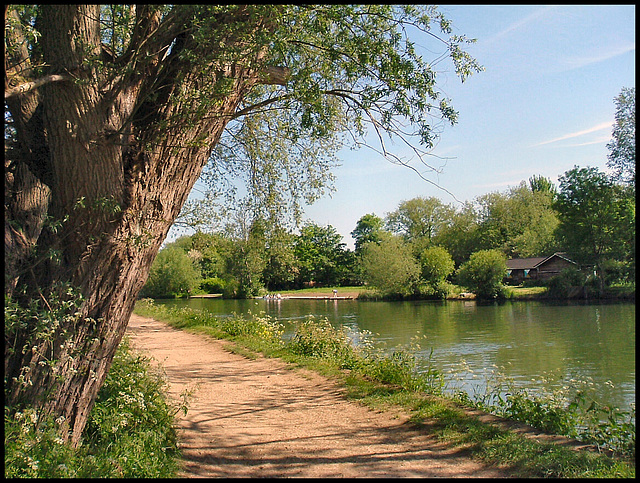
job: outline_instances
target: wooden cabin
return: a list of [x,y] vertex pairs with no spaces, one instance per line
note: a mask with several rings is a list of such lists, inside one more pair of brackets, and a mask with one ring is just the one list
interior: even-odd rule
[[565,253],[557,252],[550,256],[544,257],[516,258],[507,260],[507,276],[506,280],[510,283],[518,284],[525,280],[546,280],[557,275],[564,270],[568,268],[579,268],[575,262],[567,258]]

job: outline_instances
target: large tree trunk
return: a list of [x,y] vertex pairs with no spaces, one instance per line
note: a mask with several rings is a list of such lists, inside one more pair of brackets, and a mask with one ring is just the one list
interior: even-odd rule
[[[159,31],[159,17],[150,8],[140,7],[134,38],[148,39],[140,44],[150,52],[141,71],[106,82],[97,67],[86,60],[100,57],[99,6],[42,6],[41,32],[44,59],[53,73],[72,73],[77,80],[50,82],[37,89],[13,97],[8,101],[16,123],[18,146],[14,171],[4,179],[9,193],[5,205],[5,247],[11,266],[5,278],[5,291],[25,304],[38,299],[45,310],[56,300],[70,298],[66,283],[82,296],[81,306],[51,328],[49,337],[33,337],[33,326],[5,336],[5,396],[8,405],[32,404],[66,421],[71,441],[77,445],[95,399],[126,328],[138,293],[145,282],[151,265],[172,224],[239,102],[257,80],[248,70],[227,68],[222,74],[233,84],[203,119],[193,123],[176,123],[192,106],[179,101],[167,101],[179,88],[188,91],[204,74],[191,71],[177,55],[188,37],[168,36],[174,42],[171,54],[160,62],[159,54],[150,51],[159,47],[144,36]],[[45,211],[52,223],[41,224]],[[38,221],[29,224],[28,216]]]

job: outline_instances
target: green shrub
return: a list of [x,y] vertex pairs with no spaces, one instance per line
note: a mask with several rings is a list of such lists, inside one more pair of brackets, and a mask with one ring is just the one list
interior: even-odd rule
[[402,297],[414,292],[415,285],[420,275],[420,268],[415,259],[408,244],[398,237],[386,237],[379,243],[370,242],[364,245],[361,252],[361,263],[364,279],[369,285],[377,289],[385,296],[396,295]]
[[35,410],[28,408],[11,414],[10,408],[5,405],[5,421],[4,425],[5,435],[5,478],[68,478],[77,477],[78,470],[81,463],[76,451],[63,441],[59,426],[53,417],[42,418]]
[[454,286],[446,281],[439,281],[432,284],[422,283],[417,286],[417,295],[422,299],[428,299],[443,300],[447,298],[454,290]]
[[222,279],[218,277],[208,278],[204,279],[200,282],[200,286],[201,290],[208,294],[219,294],[223,293],[226,285],[226,282]]
[[492,250],[481,250],[472,254],[467,262],[462,265],[457,273],[459,283],[475,293],[478,298],[485,299],[491,299],[503,297],[505,292],[502,282],[507,272],[506,261],[505,255],[499,250],[494,249]]
[[154,261],[147,281],[141,292],[141,296],[146,297],[156,297],[154,298],[185,296],[193,293],[200,287],[200,274],[197,267],[183,250],[176,246],[170,245],[160,251]]
[[357,357],[355,349],[351,343],[349,338],[345,331],[334,328],[326,318],[315,320],[311,315],[307,319],[297,324],[294,335],[287,344],[287,348],[294,354],[310,357],[340,360],[343,367],[351,366]]
[[5,405],[5,478],[86,478],[90,477],[147,478],[175,477],[178,468],[176,435],[173,423],[177,408],[168,403],[166,399],[164,378],[152,369],[147,359],[132,353],[126,341],[119,348],[105,382],[100,391],[83,436],[82,445],[75,450],[63,441],[61,430],[63,419],[55,420],[38,414],[34,409],[28,408],[14,413]]
[[574,268],[566,268],[559,274],[553,277],[548,281],[547,288],[547,292],[548,296],[558,298],[567,298],[570,294],[572,290],[572,287],[583,287],[585,283],[585,276],[578,270]]
[[425,249],[420,256],[421,274],[423,279],[432,286],[437,286],[444,282],[454,271],[455,264],[451,256],[447,250],[440,246],[433,246]]
[[[176,470],[175,459],[178,455],[176,434],[174,427],[174,417],[179,409],[170,404],[166,398],[166,381],[162,374],[152,368],[147,357],[133,353],[125,339],[115,356],[112,366],[100,391],[85,432],[85,442],[89,447],[100,448],[100,454],[93,452],[102,466],[102,474],[125,478],[130,477],[158,478],[166,475],[168,470]],[[186,413],[186,406],[181,407]]]
[[251,336],[256,337],[268,342],[281,342],[281,337],[284,330],[283,326],[274,319],[263,312],[257,315],[249,312],[247,317],[236,314],[232,317],[224,319],[216,319],[212,318],[208,323],[217,325],[223,331],[232,336]]
[[[631,406],[630,411],[623,411],[616,407],[600,404],[596,400],[592,381],[571,379],[560,386],[553,381],[557,378],[549,374],[542,374],[540,381],[542,386],[549,389],[530,390],[516,385],[512,379],[496,368],[490,372],[485,389],[478,389],[473,395],[452,387],[454,398],[465,405],[478,407],[483,410],[509,419],[523,422],[548,433],[562,435],[608,450],[628,458],[635,458],[635,405]],[[464,372],[472,372],[464,360],[460,368],[454,370],[457,379],[464,380]]]

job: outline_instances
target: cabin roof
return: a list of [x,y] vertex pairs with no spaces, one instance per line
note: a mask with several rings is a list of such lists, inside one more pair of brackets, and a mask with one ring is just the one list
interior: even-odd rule
[[556,252],[553,255],[545,257],[516,258],[507,260],[507,268],[510,270],[517,270],[524,269],[528,270],[537,268],[553,258],[558,257],[563,259],[570,263],[575,264],[575,262],[567,258],[565,253]]

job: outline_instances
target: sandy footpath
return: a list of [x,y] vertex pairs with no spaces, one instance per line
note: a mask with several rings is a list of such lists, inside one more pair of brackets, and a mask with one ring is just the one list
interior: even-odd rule
[[484,467],[463,452],[449,449],[424,430],[420,431],[406,421],[406,416],[390,412],[379,413],[345,399],[337,386],[317,374],[296,369],[279,360],[261,358],[251,360],[224,350],[225,341],[214,340],[171,328],[167,324],[133,314],[127,331],[134,347],[146,353],[163,366],[170,382],[170,395],[177,398],[185,389],[194,390],[188,414],[178,416],[179,438],[184,460],[183,477],[509,477],[508,473],[497,468]]

